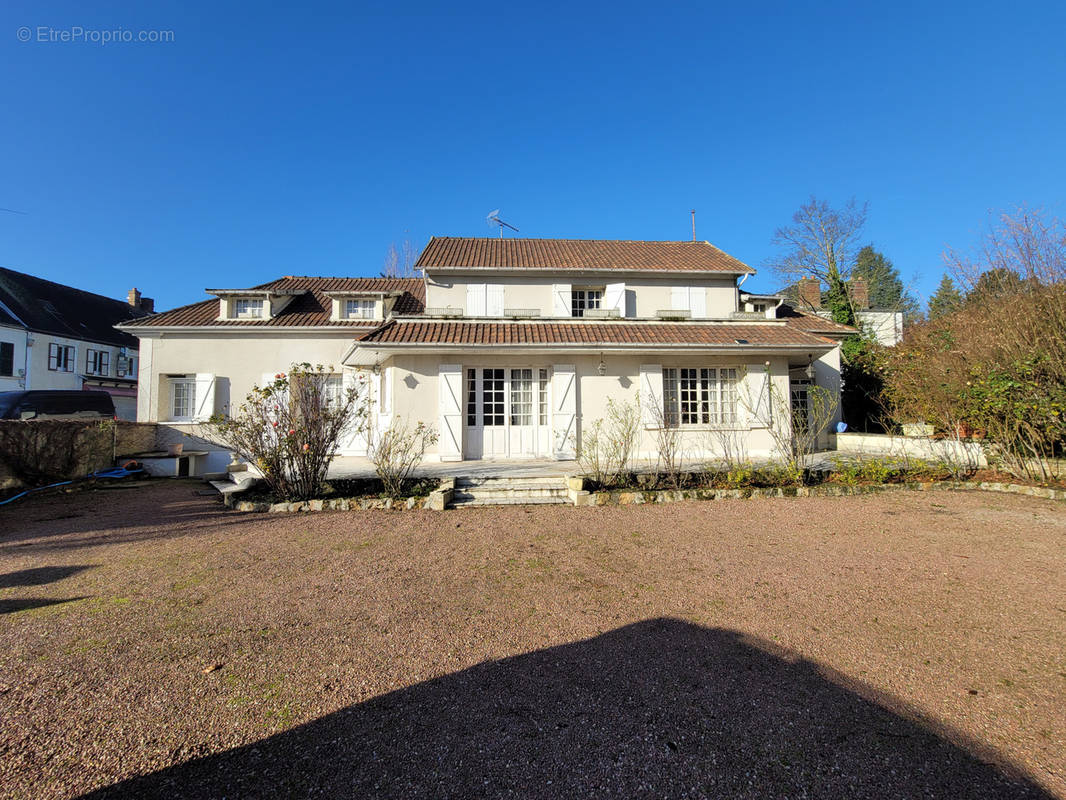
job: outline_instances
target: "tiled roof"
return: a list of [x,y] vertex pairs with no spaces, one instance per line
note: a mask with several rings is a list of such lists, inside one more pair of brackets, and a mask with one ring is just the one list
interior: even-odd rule
[[833,344],[827,339],[789,326],[770,323],[724,324],[637,322],[480,322],[428,321],[393,321],[358,338],[359,342],[368,344],[523,345],[650,345],[737,346],[740,339],[753,346],[772,346],[793,345],[824,349]]
[[274,281],[250,288],[285,291],[307,289],[307,293],[293,298],[274,318],[267,320],[218,320],[219,300],[215,298],[164,312],[130,323],[129,327],[178,326],[275,327],[338,326],[365,327],[380,324],[372,321],[331,319],[331,300],[322,292],[382,292],[401,291],[405,293],[395,301],[394,314],[421,314],[424,307],[424,283],[421,279],[407,278],[352,278],[288,276]]
[[433,237],[418,259],[415,268],[471,268],[588,270],[703,271],[739,274],[755,272],[750,267],[707,242],[546,239],[470,238]]
[[840,324],[832,320],[810,312],[799,310],[784,302],[777,310],[777,318],[795,329],[818,333],[837,335],[845,335],[858,333],[857,329],[850,326]]
[[0,300],[29,330],[66,337],[120,346],[136,347],[139,342],[128,334],[115,330],[113,326],[143,316],[143,312],[123,301],[88,292],[4,268],[0,268]]

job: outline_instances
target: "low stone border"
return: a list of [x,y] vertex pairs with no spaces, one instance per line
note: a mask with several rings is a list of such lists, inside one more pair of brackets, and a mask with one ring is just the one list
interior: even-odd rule
[[576,506],[592,506],[664,503],[688,500],[713,500],[791,497],[836,497],[860,495],[902,490],[925,491],[937,489],[956,490],[983,490],[1023,495],[1062,501],[1066,499],[1066,490],[1004,483],[967,481],[934,481],[846,486],[837,484],[813,486],[769,488],[668,490],[593,492],[576,489],[571,483],[570,496]]
[[[569,476],[567,480],[570,500],[578,507],[665,503],[689,500],[715,500],[793,497],[839,497],[879,493],[887,491],[974,490],[1008,493],[1061,501],[1066,501],[1066,490],[1024,485],[992,482],[958,481],[911,482],[894,484],[847,485],[831,484],[815,486],[768,488],[612,491],[590,492],[582,489],[583,478]],[[253,502],[235,500],[227,504],[234,510],[243,512],[293,513],[331,510],[335,511],[421,509],[444,511],[450,501],[455,479],[444,479],[441,488],[424,497],[409,497],[405,499],[361,498],[344,498],[286,503]]]

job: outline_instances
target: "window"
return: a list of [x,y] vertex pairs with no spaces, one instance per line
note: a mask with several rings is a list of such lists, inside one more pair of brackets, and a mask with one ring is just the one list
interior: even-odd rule
[[467,370],[467,426],[476,426],[477,422],[476,389],[476,370],[471,368]]
[[235,317],[240,319],[249,318],[259,319],[263,316],[264,301],[261,299],[237,299],[234,304]]
[[135,378],[137,375],[137,367],[136,358],[132,356],[122,356],[120,355],[116,362],[116,375],[119,377],[126,377]]
[[539,371],[539,426],[548,426],[548,370],[542,367]]
[[753,303],[752,306],[753,312],[760,313],[766,313],[768,306],[766,303]]
[[172,420],[191,420],[195,415],[196,383],[195,378],[181,377],[170,379],[170,408]]
[[573,317],[583,317],[586,310],[591,309],[600,309],[604,291],[600,288],[589,288],[573,288],[571,291],[571,312]]
[[483,398],[483,425],[487,427],[494,426],[504,426],[505,420],[504,368],[482,369],[483,388],[482,392]]
[[338,409],[342,407],[345,401],[345,397],[342,374],[331,374],[326,377],[323,384],[324,401],[327,408],[332,409]]
[[104,351],[88,348],[86,352],[86,374],[100,376],[108,376],[110,355],[109,351]]
[[663,385],[664,419],[667,426],[731,424],[737,421],[737,368],[663,368]]
[[10,342],[0,342],[0,376],[12,377],[14,374],[14,344]]
[[532,425],[532,369],[511,369],[511,401],[510,424],[517,426],[527,426]]
[[792,382],[791,391],[791,403],[792,423],[795,431],[801,435],[805,435],[810,429],[810,413],[809,388],[811,384],[809,380],[798,380]]
[[374,319],[375,315],[375,301],[371,299],[347,299],[344,303],[344,317],[350,319]]
[[66,346],[53,343],[49,345],[49,363],[48,368],[51,371],[68,372],[73,372],[75,367],[75,348],[72,346]]

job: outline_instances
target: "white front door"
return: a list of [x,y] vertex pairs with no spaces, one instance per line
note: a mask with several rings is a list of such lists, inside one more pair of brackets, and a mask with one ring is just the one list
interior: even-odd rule
[[464,457],[468,459],[533,457],[547,455],[550,447],[548,403],[548,370],[544,368],[521,367],[505,368],[468,367],[465,372]]

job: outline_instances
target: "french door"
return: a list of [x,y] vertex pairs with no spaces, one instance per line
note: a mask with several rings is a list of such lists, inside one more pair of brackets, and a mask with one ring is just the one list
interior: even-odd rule
[[516,458],[548,455],[549,430],[548,421],[548,370],[544,368],[520,367],[467,367],[466,372],[466,400],[464,457],[469,459]]

